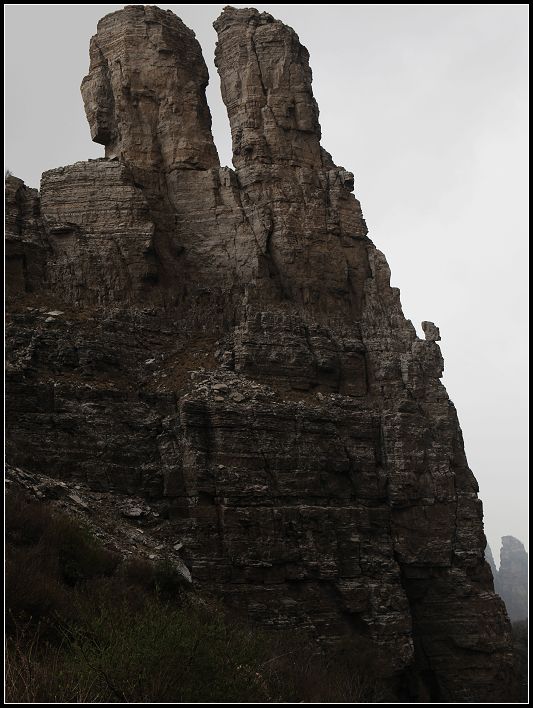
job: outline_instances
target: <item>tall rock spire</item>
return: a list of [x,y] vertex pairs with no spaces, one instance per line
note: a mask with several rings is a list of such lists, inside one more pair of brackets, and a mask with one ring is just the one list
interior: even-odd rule
[[512,536],[508,535],[502,537],[502,544],[500,552],[500,567],[496,589],[504,601],[511,621],[517,621],[527,619],[528,615],[528,555],[522,542]]
[[258,246],[258,287],[254,294],[257,308],[264,309],[265,301],[287,301],[329,321],[335,318],[351,323],[360,317],[365,281],[369,274],[367,229],[359,203],[353,194],[354,174],[334,165],[330,155],[320,147],[321,130],[318,119],[319,110],[311,88],[312,76],[307,49],[301,44],[295,31],[270,15],[250,8],[238,9],[227,7],[213,24],[218,34],[215,61],[220,76],[222,96],[226,106],[231,127],[234,163],[241,188],[243,209]]
[[237,9],[227,6],[214,24],[219,36],[214,59],[221,77],[222,96],[228,110],[233,142],[233,161],[236,168],[252,163],[282,163],[316,168],[333,166],[320,148],[321,131],[318,117],[319,111],[311,89],[312,74],[309,65],[309,53],[292,29],[270,15],[251,8]]
[[202,169],[218,166],[218,157],[211,133],[211,118],[205,95],[209,75],[199,45],[193,32],[173,13],[152,6],[132,5],[104,17],[98,24],[97,34],[91,40],[89,73],[83,80],[81,88],[93,140],[106,146],[106,157],[117,157],[130,165],[146,167],[156,166],[162,170],[184,167]]

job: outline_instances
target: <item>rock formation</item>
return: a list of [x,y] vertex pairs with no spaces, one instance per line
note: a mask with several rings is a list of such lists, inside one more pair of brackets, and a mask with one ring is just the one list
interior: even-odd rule
[[369,239],[351,173],[336,165],[320,144],[318,109],[312,93],[309,57],[294,31],[264,12],[226,8],[217,22],[216,61],[231,125],[235,170],[219,166],[205,95],[207,72],[195,35],[169,11],[131,5],[102,19],[91,43],[91,65],[81,89],[93,139],[105,146],[106,157],[44,172],[39,195],[11,176],[7,179],[8,331],[8,459],[16,466],[103,493],[144,497],[157,512],[150,533],[175,540],[195,586],[213,589],[250,618],[268,626],[310,631],[324,646],[362,634],[388,656],[398,695],[411,700],[508,700],[513,679],[510,626],[484,559],[485,542],[477,483],[467,463],[456,411],[440,380],[443,368],[437,327],[424,322],[425,341],[405,317],[384,256]]
[[509,617],[513,622],[528,619],[528,555],[522,542],[512,536],[503,536],[500,554],[500,567],[495,576],[495,590],[501,596],[505,603]]
[[490,546],[487,541],[487,544],[485,550],[485,560],[489,565],[493,575],[495,590],[497,591],[496,581],[497,577],[498,571],[496,567],[493,554]]
[[133,5],[105,17],[98,23],[98,32],[91,40],[89,73],[82,82],[81,89],[93,141],[105,146],[106,158],[116,158],[132,167],[169,171],[182,168],[205,169],[218,166],[218,156],[212,139],[210,114],[205,98],[205,89],[208,83],[208,73],[196,36],[170,11],[163,12],[155,7]]

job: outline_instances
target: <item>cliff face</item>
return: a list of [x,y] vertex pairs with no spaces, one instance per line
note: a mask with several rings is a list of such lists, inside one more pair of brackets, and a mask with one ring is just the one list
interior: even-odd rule
[[512,688],[510,626],[483,557],[485,542],[477,483],[467,464],[456,411],[440,381],[443,368],[437,327],[424,322],[425,341],[403,315],[385,258],[369,240],[351,175],[321,147],[318,109],[312,93],[308,55],[294,31],[264,12],[226,8],[215,24],[219,38],[215,56],[232,131],[235,170],[219,167],[205,96],[207,73],[195,35],[169,11],[132,5],[101,20],[91,44],[91,65],[81,89],[93,139],[105,145],[106,157],[44,172],[39,195],[11,176],[7,179],[8,329],[8,455],[11,463],[58,478],[76,480],[96,491],[141,495],[165,509],[164,534],[180,539],[180,555],[197,585],[212,588],[253,619],[270,626],[306,628],[326,645],[362,634],[389,656],[401,695],[422,700],[506,700]]

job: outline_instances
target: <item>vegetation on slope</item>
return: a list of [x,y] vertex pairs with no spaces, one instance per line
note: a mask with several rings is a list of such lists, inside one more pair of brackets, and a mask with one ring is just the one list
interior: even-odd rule
[[381,662],[373,648],[351,641],[326,658],[313,642],[265,632],[234,620],[212,599],[201,598],[183,587],[180,575],[167,565],[153,565],[143,561],[126,561],[102,547],[80,523],[18,493],[9,493],[6,502],[6,630],[6,695],[8,702],[242,702],[293,701],[316,702],[375,702],[385,699],[379,679]]
[[514,653],[516,660],[516,666],[518,674],[520,686],[520,702],[528,702],[528,619],[517,621],[512,624]]

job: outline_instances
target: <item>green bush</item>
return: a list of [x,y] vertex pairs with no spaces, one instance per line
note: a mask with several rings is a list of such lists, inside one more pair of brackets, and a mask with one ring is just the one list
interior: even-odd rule
[[8,631],[16,618],[29,619],[48,629],[59,616],[68,621],[72,615],[74,606],[68,588],[96,578],[111,576],[117,567],[119,559],[96,542],[87,529],[65,515],[54,514],[44,505],[26,498],[20,493],[9,493],[6,498],[6,608]]
[[236,637],[228,628],[221,617],[214,615],[207,617],[190,605],[182,608],[172,608],[151,597],[133,619],[127,605],[106,606],[93,616],[88,624],[71,632],[69,660],[74,671],[84,676],[86,682],[93,681],[99,693],[105,694],[107,689],[108,699],[141,702],[157,702],[238,701],[266,697],[249,663],[253,655],[244,637]]

